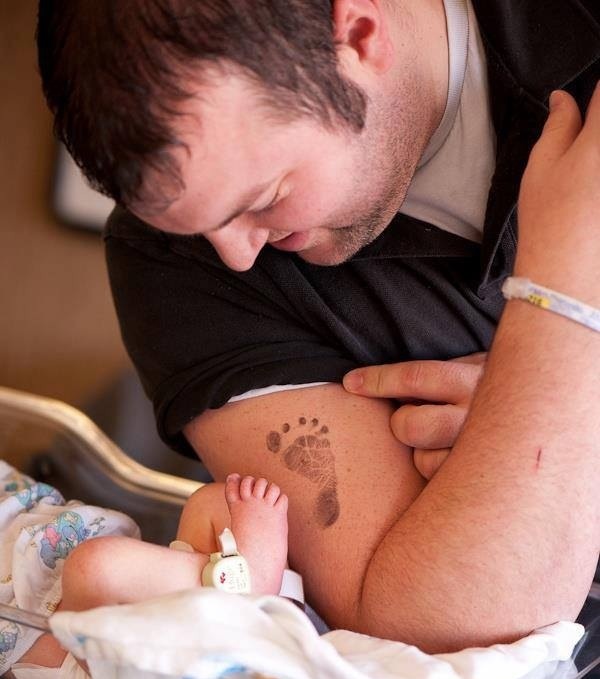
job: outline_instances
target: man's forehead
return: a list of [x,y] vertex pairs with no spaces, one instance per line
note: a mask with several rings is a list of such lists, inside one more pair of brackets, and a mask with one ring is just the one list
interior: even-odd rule
[[238,66],[209,69],[208,74],[203,74],[201,81],[193,79],[185,85],[190,96],[177,104],[177,117],[174,123],[179,134],[184,138],[190,134],[194,134],[199,128],[208,130],[235,122],[250,125],[258,123],[265,125],[289,122],[298,117],[290,110],[287,116],[277,115],[274,111],[272,92],[266,85],[257,82],[242,71]]
[[240,201],[257,192],[267,184],[267,179],[260,177],[260,169],[254,161],[250,179],[237,176],[250,156],[258,160],[273,136],[273,129],[255,102],[246,84],[235,77],[228,77],[221,83],[204,86],[179,105],[172,123],[174,142],[164,151],[172,160],[173,172],[146,167],[139,200],[128,208],[145,220],[153,224],[166,220],[173,221],[191,193],[195,201],[208,202],[215,199],[215,183],[220,188],[231,180],[236,186],[236,196]]

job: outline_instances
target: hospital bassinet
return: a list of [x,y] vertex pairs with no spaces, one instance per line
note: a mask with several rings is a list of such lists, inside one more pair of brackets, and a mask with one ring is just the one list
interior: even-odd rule
[[[180,510],[186,498],[202,484],[147,468],[134,461],[109,439],[92,421],[79,411],[60,402],[0,387],[0,459],[35,477],[43,476],[45,481],[54,485],[67,497],[76,497],[84,501],[118,509],[132,516],[141,527],[144,538],[163,543],[173,535]],[[576,665],[572,664],[567,674],[563,663],[543,675],[538,673],[532,676],[541,677],[600,678],[600,585],[594,584],[580,620],[586,626],[587,634],[577,646],[573,655]]]

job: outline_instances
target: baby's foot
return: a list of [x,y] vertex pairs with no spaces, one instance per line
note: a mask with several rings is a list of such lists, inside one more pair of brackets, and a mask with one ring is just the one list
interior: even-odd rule
[[238,474],[233,474],[227,477],[225,488],[225,496],[231,516],[231,527],[240,554],[248,561],[251,577],[252,593],[261,594],[278,594],[280,589],[287,556],[287,535],[288,531],[287,516],[288,500],[277,485],[268,482],[263,478],[256,479],[251,476],[242,477]]

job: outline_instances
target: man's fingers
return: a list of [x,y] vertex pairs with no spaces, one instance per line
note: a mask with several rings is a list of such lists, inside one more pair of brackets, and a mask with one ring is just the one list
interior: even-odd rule
[[467,414],[467,408],[451,405],[407,405],[401,407],[392,415],[390,423],[393,434],[400,441],[413,448],[432,449],[444,448],[453,446],[462,427]]
[[428,450],[414,449],[413,461],[419,473],[429,481],[439,469],[450,453],[452,449],[448,448],[447,449],[433,450]]
[[367,367],[352,371],[344,377],[343,385],[347,391],[366,396],[386,398],[421,400],[443,403],[458,403],[469,401],[481,375],[482,367],[476,364],[446,361],[411,361],[402,363]]
[[483,365],[487,359],[487,352],[478,352],[471,354],[455,358],[450,360],[450,362],[467,363],[475,365]]
[[540,138],[532,151],[532,156],[539,155],[552,160],[560,158],[572,145],[582,128],[582,118],[577,103],[571,95],[564,91],[554,91],[550,99],[550,112]]

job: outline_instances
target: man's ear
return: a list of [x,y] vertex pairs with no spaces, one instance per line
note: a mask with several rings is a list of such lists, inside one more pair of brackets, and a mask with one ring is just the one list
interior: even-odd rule
[[338,49],[338,55],[342,68],[348,76],[357,75],[353,69],[366,69],[369,73],[382,74],[391,67],[393,60],[393,48],[388,24],[390,16],[382,0],[334,0],[333,5],[334,40]]

